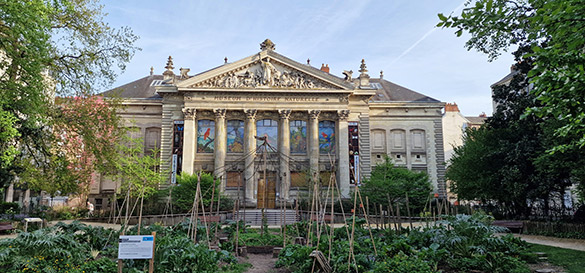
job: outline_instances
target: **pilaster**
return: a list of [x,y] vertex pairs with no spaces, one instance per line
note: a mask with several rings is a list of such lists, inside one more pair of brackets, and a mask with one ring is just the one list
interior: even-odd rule
[[196,136],[196,109],[192,108],[185,108],[182,110],[184,118],[184,133],[183,148],[182,171],[189,174],[193,174],[193,163],[195,158]]

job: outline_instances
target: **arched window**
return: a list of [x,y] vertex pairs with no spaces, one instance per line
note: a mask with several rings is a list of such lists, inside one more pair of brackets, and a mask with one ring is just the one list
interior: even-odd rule
[[197,125],[197,153],[214,153],[215,126],[215,122],[212,120],[202,119],[204,120],[198,120]]
[[307,125],[306,121],[298,120],[291,120],[290,123],[290,153],[306,153],[307,149]]
[[244,149],[243,150],[244,140],[244,121],[238,120],[229,120],[227,123],[227,153],[242,153]]
[[[267,137],[267,143],[275,149],[278,149],[277,144],[278,146],[278,122],[274,120],[268,119],[263,119],[256,122],[257,132],[257,136],[262,137]],[[261,146],[264,142],[260,140],[257,141],[257,147]],[[259,151],[263,151],[260,148]],[[272,151],[269,148],[268,151]]]
[[321,154],[335,154],[335,122],[331,121],[319,121],[319,150]]

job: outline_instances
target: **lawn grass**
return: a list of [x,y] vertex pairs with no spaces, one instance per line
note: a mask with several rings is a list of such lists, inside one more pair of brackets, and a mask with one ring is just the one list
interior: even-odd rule
[[529,244],[529,250],[535,252],[542,252],[546,253],[549,261],[552,264],[564,267],[570,273],[585,273],[585,252],[583,251],[574,250],[555,247],[543,245],[535,244]]

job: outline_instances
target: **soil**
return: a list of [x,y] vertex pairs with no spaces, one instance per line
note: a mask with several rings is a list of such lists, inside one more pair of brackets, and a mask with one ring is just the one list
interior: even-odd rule
[[275,268],[274,266],[277,259],[272,257],[272,254],[248,254],[247,258],[243,257],[239,257],[239,261],[245,263],[249,263],[253,265],[245,272],[252,273],[283,273],[290,272],[285,269],[281,268]]

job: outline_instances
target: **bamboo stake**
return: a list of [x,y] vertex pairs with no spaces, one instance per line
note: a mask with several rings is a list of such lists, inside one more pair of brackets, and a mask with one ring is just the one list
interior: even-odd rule
[[394,210],[392,205],[390,199],[389,195],[387,194],[388,205],[390,212],[392,215],[392,221],[394,225],[396,232],[400,232],[399,231],[397,223],[397,219],[396,219]]
[[371,241],[372,239],[372,243],[374,250],[374,251],[377,256],[377,251],[374,239],[371,231],[371,227],[368,219],[368,215],[366,212],[364,207],[363,206],[363,201],[361,195],[360,191],[359,193],[359,188],[356,188],[360,201],[362,205],[361,207],[365,216],[366,224],[367,224],[370,237]]
[[399,224],[399,233],[402,233],[402,222],[401,218],[400,211],[399,203],[396,203],[396,208],[397,218],[397,222],[400,221]]
[[143,203],[144,199],[145,185],[144,185],[142,190],[141,197],[140,206],[138,222],[138,229],[137,234],[140,235],[142,221]]
[[412,219],[409,207],[409,200],[408,193],[406,193],[406,203],[407,215],[409,219],[410,230],[412,231],[413,229]]
[[236,239],[235,246],[236,256],[239,256],[239,220],[239,203],[240,199],[236,200],[236,206],[233,208],[236,209],[237,207],[238,211],[238,218],[236,218]]
[[383,210],[382,204],[379,204],[380,217],[379,220],[380,220],[382,229],[385,229],[384,215]]
[[348,271],[350,270],[351,260],[352,255],[353,257],[353,243],[354,239],[356,214],[357,204],[357,185],[354,189],[354,204],[352,212],[352,227],[350,243],[350,247],[348,261]]

